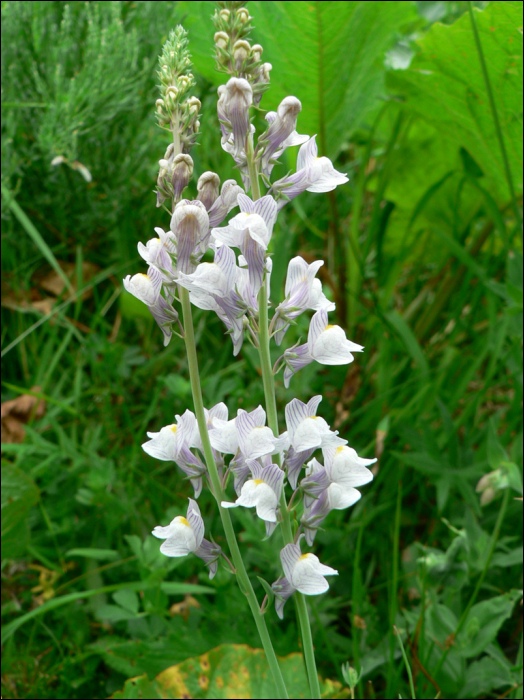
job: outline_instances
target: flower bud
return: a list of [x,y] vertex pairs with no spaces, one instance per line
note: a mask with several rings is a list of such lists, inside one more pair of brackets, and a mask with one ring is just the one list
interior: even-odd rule
[[258,63],[261,59],[261,56],[263,52],[263,48],[260,44],[256,44],[252,46],[251,51],[252,57],[254,61]]
[[174,86],[169,86],[166,91],[166,97],[168,97],[172,100],[175,101],[178,95],[178,89]]
[[237,20],[242,24],[246,24],[251,18],[247,9],[245,8],[241,8],[237,10],[236,15]]
[[188,99],[186,103],[188,107],[190,115],[196,114],[200,111],[201,107],[201,102],[197,97],[193,96]]
[[173,161],[173,169],[172,182],[175,202],[179,202],[183,191],[187,185],[193,172],[193,160],[188,154],[178,154]]
[[221,31],[215,33],[214,37],[214,41],[218,49],[226,50],[229,42],[229,38],[228,33]]
[[200,177],[197,184],[198,195],[197,199],[203,203],[207,211],[209,211],[219,195],[220,178],[216,173],[209,171],[205,171]]
[[235,69],[239,72],[241,72],[243,66],[249,55],[251,50],[251,46],[248,42],[243,40],[238,40],[240,41],[235,42],[233,49],[233,56],[235,64]]
[[229,22],[230,16],[230,10],[225,8],[220,11],[219,15],[220,19],[224,22]]

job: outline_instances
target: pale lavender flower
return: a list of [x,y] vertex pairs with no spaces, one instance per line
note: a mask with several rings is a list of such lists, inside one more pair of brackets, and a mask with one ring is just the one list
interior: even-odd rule
[[316,192],[328,192],[349,181],[345,175],[335,170],[331,161],[326,157],[318,157],[318,150],[314,136],[301,146],[297,159],[297,169],[295,173],[273,183],[270,193],[278,197],[278,209],[280,210],[286,203],[305,191]]
[[220,177],[215,173],[211,171],[206,171],[198,178],[197,187],[198,194],[197,199],[203,203],[208,213],[219,196]]
[[139,273],[132,276],[128,275],[123,281],[124,288],[130,293],[148,306],[155,306],[162,288],[162,275],[158,270],[150,266],[147,274]]
[[243,189],[232,178],[224,182],[221,189],[221,193],[213,203],[209,211],[209,223],[210,227],[215,227],[222,223],[227,215],[237,204],[237,198],[239,194],[244,193]]
[[266,253],[277,216],[277,205],[272,196],[265,196],[254,202],[245,194],[238,194],[238,203],[242,212],[231,219],[227,226],[219,228],[213,228],[211,234],[217,240],[229,246],[238,247],[246,260],[248,265],[249,278],[253,293],[256,297],[262,284],[265,267]]
[[190,155],[181,153],[173,159],[172,174],[173,197],[175,202],[179,202],[183,191],[189,182],[190,179],[193,172],[193,161]]
[[253,92],[251,86],[247,80],[233,77],[224,85],[218,88],[219,99],[217,106],[218,115],[223,135],[222,141],[227,142],[232,133],[237,158],[245,148],[246,138],[250,129],[249,109],[253,102]]
[[253,478],[246,481],[242,486],[240,496],[234,503],[223,501],[221,505],[226,508],[231,508],[240,506],[249,507],[256,507],[257,515],[266,522],[266,532],[268,536],[273,532],[277,522],[277,512],[283,486],[284,472],[277,464],[270,464],[264,467],[254,459],[247,459],[246,464],[250,470]]
[[165,540],[160,547],[160,552],[169,557],[178,557],[185,556],[191,552],[203,560],[209,568],[209,578],[211,579],[215,576],[218,566],[217,561],[221,553],[220,547],[204,538],[204,524],[197,502],[190,498],[186,516],[176,516],[167,527],[156,526],[152,532],[153,536]]
[[189,275],[180,272],[177,279],[177,283],[190,291],[197,292],[201,291],[205,293],[219,297],[224,297],[230,294],[234,287],[237,276],[236,258],[234,252],[225,245],[215,249],[214,262],[212,263],[205,262],[198,265],[193,273]]
[[271,585],[275,595],[275,608],[279,617],[283,620],[283,610],[285,603],[295,590],[307,595],[316,595],[326,592],[330,586],[324,576],[338,575],[338,571],[320,563],[318,557],[311,553],[301,554],[300,539],[298,544],[288,544],[282,549],[280,554],[284,575]]
[[289,262],[285,288],[285,299],[276,307],[275,336],[275,343],[279,346],[291,322],[307,309],[331,311],[335,309],[335,304],[327,299],[322,291],[322,283],[314,277],[324,262],[321,260],[308,264],[301,256],[297,256]]
[[182,272],[188,274],[194,272],[198,260],[207,249],[209,237],[209,218],[205,206],[198,200],[191,201],[182,199],[176,206],[171,221],[171,228],[177,243],[177,272]]
[[150,239],[145,245],[139,242],[137,247],[140,255],[149,265],[154,267],[163,273],[163,279],[172,279],[172,266],[173,260],[172,256],[176,256],[176,240],[171,232],[166,233],[163,229],[157,227],[153,230],[158,234],[158,238]]
[[315,360],[321,364],[330,365],[339,365],[352,363],[354,358],[352,353],[363,351],[363,347],[347,339],[344,331],[340,326],[328,324],[327,310],[323,309],[314,314],[311,320],[308,336],[308,342],[303,345],[286,350],[284,356],[286,367],[284,371],[284,383],[288,388],[292,375]]
[[[284,142],[292,135],[296,135],[296,128],[297,118],[302,108],[300,100],[293,96],[288,96],[282,100],[277,110],[276,114],[270,113],[266,116],[269,126],[265,133],[260,137],[258,149],[262,149],[260,157],[261,173],[268,177],[272,168],[271,160],[278,150],[282,154]],[[296,138],[292,138],[291,143],[296,142]],[[303,139],[299,142],[303,143]]]
[[331,431],[327,422],[315,414],[322,399],[322,395],[316,395],[306,404],[296,398],[286,405],[285,413],[290,443],[298,453],[311,448],[337,447],[347,444],[346,440],[338,437],[338,431]]
[[203,486],[202,477],[207,469],[200,458],[192,453],[189,448],[201,446],[196,419],[193,413],[188,410],[182,416],[176,415],[177,424],[171,424],[162,428],[159,432],[148,432],[147,436],[151,439],[142,445],[145,452],[151,456],[162,461],[174,461],[192,482],[196,499],[200,494]]
[[280,439],[275,437],[271,429],[265,426],[266,414],[263,408],[261,406],[249,413],[242,409],[238,410],[237,417],[229,421],[225,421],[217,418],[213,419],[213,429],[210,433],[211,444],[217,450],[226,454],[236,454],[241,451],[245,459],[255,459],[264,455],[278,453],[281,449]]
[[366,467],[376,462],[376,459],[368,459],[360,458],[354,449],[345,446],[323,448],[323,452],[326,462],[325,468],[314,458],[308,465],[307,474],[300,485],[305,494],[304,501],[305,508],[301,521],[305,531],[306,540],[311,547],[318,529],[325,518],[332,510],[340,510],[353,506],[361,497],[361,493],[354,487],[365,485],[373,479],[373,473]]

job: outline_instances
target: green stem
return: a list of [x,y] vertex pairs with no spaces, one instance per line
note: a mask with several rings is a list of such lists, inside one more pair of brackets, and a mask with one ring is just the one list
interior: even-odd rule
[[397,669],[396,669],[394,661],[395,645],[396,647],[394,627],[398,604],[398,574],[399,552],[400,527],[402,500],[402,482],[399,478],[397,497],[395,518],[393,536],[392,582],[391,587],[389,617],[390,651],[390,662],[388,670],[387,687],[386,697],[393,697],[393,686],[395,683]]
[[416,695],[414,687],[412,672],[410,666],[403,643],[398,629],[394,626],[393,628],[399,642],[404,663],[407,671],[412,699],[416,699]]
[[[275,436],[279,435],[278,418],[275,394],[273,369],[271,364],[269,326],[268,319],[268,279],[266,275],[258,296],[259,310],[259,329],[258,334],[259,348],[268,423]],[[301,631],[302,642],[308,677],[312,698],[320,698],[320,689],[316,667],[311,631],[307,608],[303,595],[295,590],[296,609]],[[254,201],[260,199],[260,189],[257,165],[254,158],[253,139],[249,134],[246,146],[246,153],[251,185],[252,196]],[[280,500],[281,523],[285,544],[294,542],[289,512],[283,488]],[[274,455],[275,463],[281,466],[279,455]]]
[[256,596],[247,573],[238,545],[229,512],[220,505],[223,499],[223,492],[209,437],[204,410],[197,358],[191,307],[188,290],[180,287],[179,291],[183,314],[184,332],[190,379],[196,417],[202,442],[205,459],[213,490],[213,494],[217,502],[227,541],[235,568],[239,587],[246,596],[254,618],[279,697],[288,699],[288,694],[266,625],[265,619],[261,612]]
[[[268,324],[268,290],[267,286],[268,280],[267,275],[259,293],[259,350],[262,372],[268,424],[276,437],[279,433],[278,420],[274,384],[274,377],[271,363]],[[296,609],[301,633],[303,649],[312,698],[320,698],[320,689],[316,667],[310,624],[305,600],[302,593],[295,591]],[[286,497],[283,488],[280,501],[281,524],[285,543],[292,543],[294,540],[291,527],[290,514],[287,507]],[[275,462],[280,465],[280,455],[274,455]]]
[[[471,608],[475,602],[488,570],[493,555],[507,507],[509,501],[510,489],[506,487],[501,506],[493,532],[491,542],[489,553],[482,572],[477,581],[475,588],[466,608],[462,614],[452,638],[456,639],[466,621]],[[433,674],[433,678],[437,679],[439,673],[443,665],[452,646],[451,645],[445,649]]]
[[250,179],[253,201],[259,200],[261,195],[258,171],[254,156],[253,137],[251,133],[247,138],[246,150],[246,154]]
[[505,173],[512,200],[516,219],[521,230],[522,228],[522,217],[518,205],[508,158],[497,109],[485,60],[472,2],[468,0],[468,9],[480,63],[485,83],[496,131],[503,160]]

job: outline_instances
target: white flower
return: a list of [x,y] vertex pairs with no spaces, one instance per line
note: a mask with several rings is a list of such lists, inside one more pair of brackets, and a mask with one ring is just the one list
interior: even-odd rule
[[147,432],[147,436],[152,439],[142,445],[142,447],[146,453],[155,458],[164,461],[177,461],[180,454],[184,448],[199,446],[199,436],[197,423],[195,415],[187,409],[183,416],[176,415],[177,424],[171,424],[162,428],[159,432]]
[[280,439],[275,437],[271,429],[265,426],[266,415],[264,410],[260,407],[249,413],[239,408],[237,417],[230,421],[222,420],[218,418],[213,418],[213,429],[210,433],[210,440],[213,448],[227,454],[237,454],[240,450],[245,459],[254,459],[269,454],[274,454],[282,449]]
[[329,585],[324,576],[338,575],[338,571],[330,567],[323,565],[315,555],[310,553],[302,554],[300,546],[301,534],[298,544],[288,544],[282,549],[280,554],[284,575],[271,585],[275,595],[275,605],[278,616],[283,620],[283,610],[285,603],[295,590],[307,595],[318,595],[328,590]]
[[327,423],[323,418],[316,416],[316,411],[323,396],[319,395],[314,397],[306,404],[296,399],[287,404],[285,412],[290,443],[296,452],[302,452],[312,448],[346,445],[347,441],[337,437],[338,431],[332,432]]
[[345,332],[340,326],[328,324],[327,311],[322,310],[315,313],[311,320],[308,336],[308,349],[312,358],[321,364],[330,365],[334,365],[347,364],[353,362],[354,358],[352,353],[364,351],[363,347],[347,339]]
[[176,516],[167,527],[156,526],[152,532],[153,536],[165,540],[160,547],[160,552],[169,557],[179,557],[184,556],[192,552],[203,561],[209,568],[209,579],[213,578],[217,570],[217,560],[221,553],[220,547],[204,538],[204,523],[197,503],[190,498],[186,516]]
[[[192,292],[196,292],[195,297],[202,298],[201,291],[209,295],[215,295],[221,297],[225,297],[233,290],[237,276],[238,269],[236,266],[236,260],[234,252],[226,246],[222,246],[215,251],[214,263],[209,263],[205,262],[198,265],[195,271],[189,275],[180,272],[177,281],[181,286],[185,287]],[[215,309],[216,303],[212,307]]]
[[147,274],[139,273],[132,276],[128,275],[123,281],[124,288],[138,299],[149,306],[154,306],[160,294],[162,286],[162,277],[159,271],[152,267],[150,267]]
[[290,379],[295,373],[315,360],[321,364],[330,365],[338,365],[351,363],[354,359],[352,353],[363,351],[363,347],[347,339],[345,333],[341,327],[328,324],[327,309],[322,309],[314,314],[311,320],[308,336],[308,343],[286,350],[283,355],[286,366],[284,372],[284,385],[289,388]]
[[[231,508],[240,506],[256,508],[257,515],[267,523],[276,524],[277,520],[277,511],[282,489],[284,477],[284,472],[277,464],[271,464],[263,468],[256,460],[249,459],[245,461],[251,471],[253,478],[246,481],[242,487],[240,496],[234,503],[223,501],[221,505],[226,508]],[[268,533],[273,530],[274,524]]]
[[320,260],[309,264],[298,255],[289,262],[285,288],[285,300],[276,308],[275,341],[279,346],[290,322],[307,309],[331,311],[335,309],[335,304],[329,301],[322,292],[322,283],[314,277],[324,263]]
[[273,184],[270,192],[279,198],[278,205],[279,210],[289,201],[305,191],[316,192],[327,192],[333,190],[339,185],[346,183],[348,179],[345,175],[335,170],[331,161],[326,157],[319,157],[314,135],[310,140],[301,146],[297,159],[297,168],[296,173],[285,177]]
[[198,506],[194,500],[189,499],[189,505],[187,513],[187,517],[179,516],[175,517],[168,526],[164,527],[160,526],[156,526],[152,532],[153,536],[166,541],[160,546],[160,551],[167,556],[172,557],[180,557],[196,551],[200,545],[202,541],[204,533],[204,524]]
[[342,488],[350,489],[367,484],[373,479],[373,474],[367,467],[375,463],[378,459],[367,459],[359,457],[356,451],[352,448],[346,445],[335,448],[331,446],[326,447],[323,451],[326,471],[331,482],[338,484]]

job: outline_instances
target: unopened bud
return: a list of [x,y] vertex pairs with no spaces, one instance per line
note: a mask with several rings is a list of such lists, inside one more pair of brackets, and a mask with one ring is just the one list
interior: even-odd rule
[[252,56],[254,61],[258,63],[261,60],[261,56],[263,52],[263,48],[260,44],[256,44],[252,46],[251,50]]
[[181,90],[185,90],[190,84],[190,80],[188,76],[184,75],[181,75],[178,80],[180,87]]
[[172,182],[174,194],[174,198],[177,203],[180,199],[183,191],[187,185],[193,172],[193,160],[188,154],[179,154],[174,158],[173,165],[173,169]]
[[237,19],[243,24],[245,24],[251,19],[248,10],[245,8],[241,8],[237,10],[236,15]]
[[187,104],[189,111],[190,114],[198,114],[201,108],[201,102],[197,97],[193,96],[187,100]]
[[160,98],[156,100],[155,104],[157,108],[162,108],[164,105],[164,100]]
[[225,22],[229,22],[230,15],[230,11],[227,9],[225,8],[221,10],[219,14],[220,19]]
[[244,63],[249,55],[251,48],[249,42],[242,40],[238,40],[240,41],[235,42],[233,49],[233,55],[235,63],[235,69],[240,72]]
[[200,177],[197,184],[198,195],[197,199],[203,203],[207,211],[209,211],[219,195],[220,178],[217,174],[211,171],[205,171]]
[[493,501],[496,496],[496,491],[493,486],[489,486],[485,489],[484,489],[480,498],[480,506],[484,506],[488,504]]
[[228,33],[221,31],[215,33],[214,37],[214,41],[217,47],[224,50],[228,48],[227,47],[229,42],[229,38]]
[[270,72],[272,69],[272,64],[267,62],[261,66],[262,73],[262,77],[264,82],[269,82],[270,80]]

